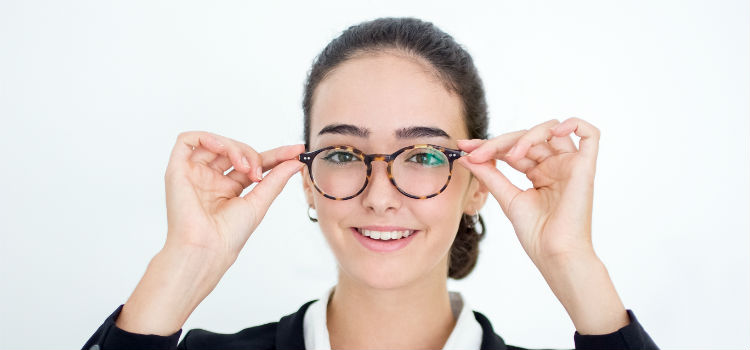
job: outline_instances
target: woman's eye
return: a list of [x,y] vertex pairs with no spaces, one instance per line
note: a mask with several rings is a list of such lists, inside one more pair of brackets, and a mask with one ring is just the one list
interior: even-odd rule
[[418,153],[411,156],[407,161],[410,162],[414,162],[424,166],[438,166],[443,164],[444,160],[440,157],[434,154],[430,153]]
[[345,163],[350,162],[354,160],[360,160],[354,154],[347,152],[333,152],[324,157],[325,160],[336,163]]

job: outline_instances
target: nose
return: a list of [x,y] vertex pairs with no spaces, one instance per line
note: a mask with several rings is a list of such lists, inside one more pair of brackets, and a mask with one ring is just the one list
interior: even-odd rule
[[390,211],[395,211],[400,208],[403,195],[391,184],[387,170],[387,164],[384,162],[376,161],[371,163],[372,169],[369,181],[367,186],[362,194],[362,202],[364,206],[376,214],[382,215]]

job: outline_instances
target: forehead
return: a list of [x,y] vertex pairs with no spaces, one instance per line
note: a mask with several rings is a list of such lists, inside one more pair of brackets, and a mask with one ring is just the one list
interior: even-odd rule
[[360,56],[346,61],[335,68],[316,88],[311,111],[311,122],[310,126],[311,144],[316,144],[317,134],[324,126],[332,124],[350,124],[369,129],[371,137],[383,140],[392,136],[395,130],[407,127],[418,126],[436,127],[445,130],[453,139],[468,137],[462,117],[461,101],[458,95],[449,91],[437,77],[430,67],[414,58],[392,54],[377,54]]

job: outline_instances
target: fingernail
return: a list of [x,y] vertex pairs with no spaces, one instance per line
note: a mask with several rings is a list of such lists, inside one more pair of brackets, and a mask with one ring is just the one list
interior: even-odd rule
[[262,174],[262,170],[259,168],[257,168],[256,171],[256,176],[260,181],[263,177]]
[[243,156],[241,161],[242,161],[243,166],[247,168],[251,168],[250,167],[248,160]]

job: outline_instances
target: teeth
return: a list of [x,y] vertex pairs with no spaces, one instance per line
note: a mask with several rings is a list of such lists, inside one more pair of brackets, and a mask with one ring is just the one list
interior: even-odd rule
[[358,229],[359,232],[365,236],[369,237],[373,239],[386,240],[392,240],[399,239],[403,237],[407,237],[413,233],[413,230],[394,231],[375,231],[362,229]]

